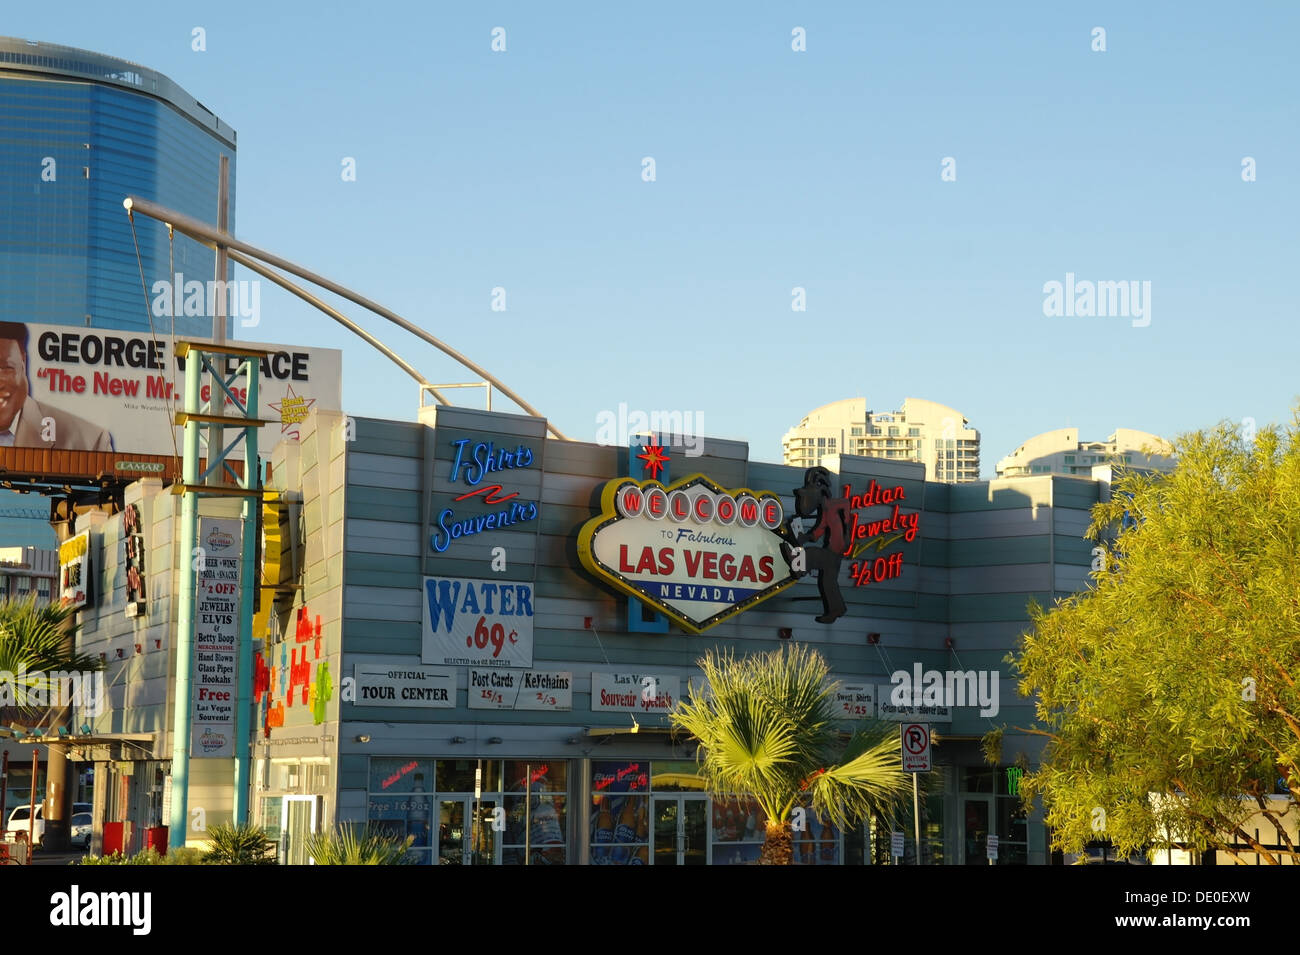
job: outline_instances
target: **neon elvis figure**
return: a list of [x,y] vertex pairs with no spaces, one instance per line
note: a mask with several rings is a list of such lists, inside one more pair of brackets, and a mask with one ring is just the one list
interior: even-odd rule
[[[819,466],[806,469],[803,487],[794,489],[796,512],[800,518],[816,518],[815,527],[798,535],[793,541],[782,545],[782,553],[797,576],[815,570],[818,576],[818,587],[823,606],[823,614],[815,618],[819,623],[828,624],[844,615],[847,609],[839,588],[838,577],[842,557],[847,545],[849,529],[849,499],[832,497],[831,472]],[[819,538],[823,541],[820,548],[803,546]]]

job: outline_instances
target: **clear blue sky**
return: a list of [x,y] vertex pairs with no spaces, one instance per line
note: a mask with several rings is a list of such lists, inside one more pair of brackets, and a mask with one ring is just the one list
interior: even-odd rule
[[[619,407],[702,411],[707,434],[748,440],[753,459],[779,461],[781,435],[814,406],[864,394],[875,411],[890,411],[912,394],[959,408],[983,434],[983,474],[1029,435],[1072,424],[1089,440],[1127,426],[1170,435],[1229,418],[1287,422],[1297,392],[1300,127],[1297,4],[1122,3],[732,4],[470,4],[229,1],[219,4],[155,2],[8,5],[4,32],[133,59],[168,75],[238,130],[238,235],[332,276],[411,318],[502,377],[571,437],[594,440],[598,412]],[[344,405],[351,414],[414,419],[416,385],[357,339],[276,289],[263,288],[261,340],[344,347]],[[1043,316],[1044,282],[1091,279],[1151,281],[1151,325],[1139,329],[1127,318]],[[466,379],[456,364],[402,331],[347,308],[436,382]],[[507,312],[490,310],[492,287],[506,288]],[[807,312],[791,311],[792,287],[806,288]],[[941,182],[941,160],[955,157],[957,181]],[[807,52],[791,51],[793,27],[806,29]],[[341,180],[342,157],[356,158],[356,182]],[[1257,160],[1257,182],[1242,182],[1244,156]],[[495,26],[506,29],[506,53],[490,50]],[[191,50],[192,28],[206,29],[206,52]],[[641,180],[644,156],[655,158],[657,181]],[[1091,50],[1095,26],[1106,28],[1106,52]]]

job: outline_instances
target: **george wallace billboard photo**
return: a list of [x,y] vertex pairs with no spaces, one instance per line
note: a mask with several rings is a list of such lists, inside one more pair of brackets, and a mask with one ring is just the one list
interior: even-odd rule
[[0,446],[110,452],[114,450],[112,436],[106,428],[83,419],[60,408],[48,399],[39,400],[33,395],[29,371],[27,325],[15,322],[0,322]]
[[[0,321],[0,448],[103,452],[133,455],[173,455],[183,432],[173,424],[175,413],[183,408],[185,359],[176,358],[173,339],[132,332]],[[269,449],[282,439],[297,439],[301,423],[315,410],[338,411],[341,405],[341,351],[307,346],[231,342],[268,352],[260,361],[259,417],[270,422],[262,427],[262,446]],[[231,376],[240,360],[228,357],[222,370]],[[201,401],[209,401],[209,385],[201,387]],[[227,413],[234,413],[232,399],[226,398]]]

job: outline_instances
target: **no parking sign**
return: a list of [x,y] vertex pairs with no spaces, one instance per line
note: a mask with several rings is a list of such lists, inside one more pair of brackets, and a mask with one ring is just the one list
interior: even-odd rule
[[902,755],[903,771],[912,773],[929,772],[931,768],[931,744],[928,723],[902,723],[901,728]]

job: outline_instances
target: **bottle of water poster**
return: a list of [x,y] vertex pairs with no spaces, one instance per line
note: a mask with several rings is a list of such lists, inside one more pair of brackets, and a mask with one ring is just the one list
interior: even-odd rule
[[537,797],[537,804],[532,814],[531,823],[531,842],[536,845],[551,845],[560,844],[564,841],[562,829],[558,813],[551,797],[546,796]]
[[612,863],[618,865],[627,864],[631,856],[631,851],[628,846],[636,841],[636,835],[637,815],[633,797],[624,797],[623,807],[614,835],[616,846],[612,853]]
[[415,773],[413,780],[413,784],[408,805],[407,822],[407,834],[414,837],[412,848],[426,847],[429,845],[429,810],[424,785],[424,777],[422,773]]

